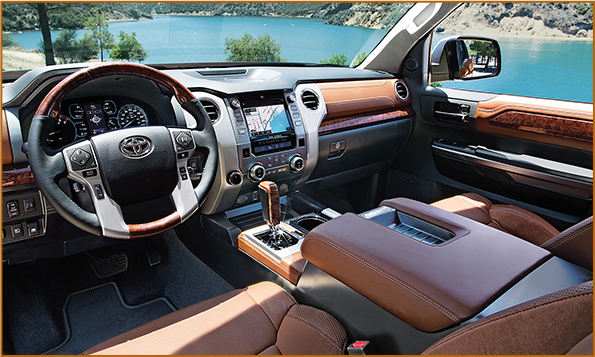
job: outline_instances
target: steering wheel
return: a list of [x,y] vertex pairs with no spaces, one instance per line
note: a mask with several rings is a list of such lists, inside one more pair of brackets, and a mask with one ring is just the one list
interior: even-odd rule
[[[209,117],[200,103],[187,88],[177,81],[163,73],[144,65],[127,63],[116,63],[85,68],[66,77],[51,90],[38,107],[29,130],[28,147],[28,158],[35,181],[47,200],[57,212],[74,225],[92,234],[121,239],[140,237],[163,232],[182,222],[194,213],[204,201],[214,181],[218,163],[218,149],[216,136]],[[59,150],[52,150],[47,143],[47,137],[57,123],[62,99],[73,90],[83,84],[98,78],[111,75],[134,76],[148,79],[167,88],[186,112],[196,119],[197,127],[193,129],[153,126],[126,128],[105,132],[67,146]],[[171,199],[173,211],[161,217],[152,217],[150,222],[127,224],[123,210],[138,209],[139,205],[146,204],[152,200]],[[85,211],[60,189],[58,180],[65,176],[81,184],[90,194],[96,213]],[[186,171],[188,160],[198,149],[206,154],[201,180],[195,189]]]

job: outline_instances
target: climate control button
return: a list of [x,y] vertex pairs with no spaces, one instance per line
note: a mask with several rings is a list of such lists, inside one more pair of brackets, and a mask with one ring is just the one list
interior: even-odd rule
[[292,156],[289,161],[289,167],[292,172],[297,172],[301,171],[304,167],[304,160],[301,156],[296,154],[297,155]]
[[264,178],[266,173],[265,168],[262,164],[258,163],[257,163],[253,165],[252,165],[249,170],[248,175],[250,179],[251,180],[256,182],[260,181]]

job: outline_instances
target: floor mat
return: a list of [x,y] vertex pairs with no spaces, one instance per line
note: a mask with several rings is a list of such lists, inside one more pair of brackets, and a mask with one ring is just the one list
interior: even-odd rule
[[125,303],[116,284],[112,282],[74,293],[67,298],[64,308],[64,316],[66,320],[67,336],[64,342],[58,346],[43,354],[78,354],[108,339],[165,315],[175,310],[171,303],[165,298],[160,298],[135,306],[131,306]]

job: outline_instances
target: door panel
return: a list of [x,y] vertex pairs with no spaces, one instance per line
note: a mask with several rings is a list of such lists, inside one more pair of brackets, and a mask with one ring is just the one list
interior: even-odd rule
[[498,95],[492,99],[479,102],[477,106],[476,119],[477,130],[485,132],[568,147],[592,152],[593,146],[593,106],[589,104],[502,95]]
[[480,193],[495,202],[518,205],[538,213],[561,230],[592,213],[592,147],[593,133],[592,106],[588,104],[484,93],[429,87],[418,94],[418,100],[412,99],[417,116],[414,135],[393,168],[398,171],[432,184],[424,186],[433,190],[432,201],[457,192],[470,191]]

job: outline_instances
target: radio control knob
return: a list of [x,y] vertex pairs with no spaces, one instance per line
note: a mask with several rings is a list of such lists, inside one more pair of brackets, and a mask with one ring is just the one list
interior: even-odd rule
[[238,171],[232,171],[228,173],[227,178],[227,182],[231,185],[238,185],[242,183],[242,174]]
[[301,171],[304,167],[304,159],[299,155],[296,155],[292,156],[289,162],[289,167],[292,172],[297,172]]
[[296,98],[294,94],[289,94],[287,97],[288,102],[290,103],[294,103],[296,100]]
[[265,169],[263,165],[258,163],[256,163],[250,167],[248,174],[250,180],[255,181],[257,182],[262,180],[264,178],[265,174]]
[[231,106],[237,109],[241,108],[240,107],[240,103],[238,99],[236,98],[232,98],[230,102]]

